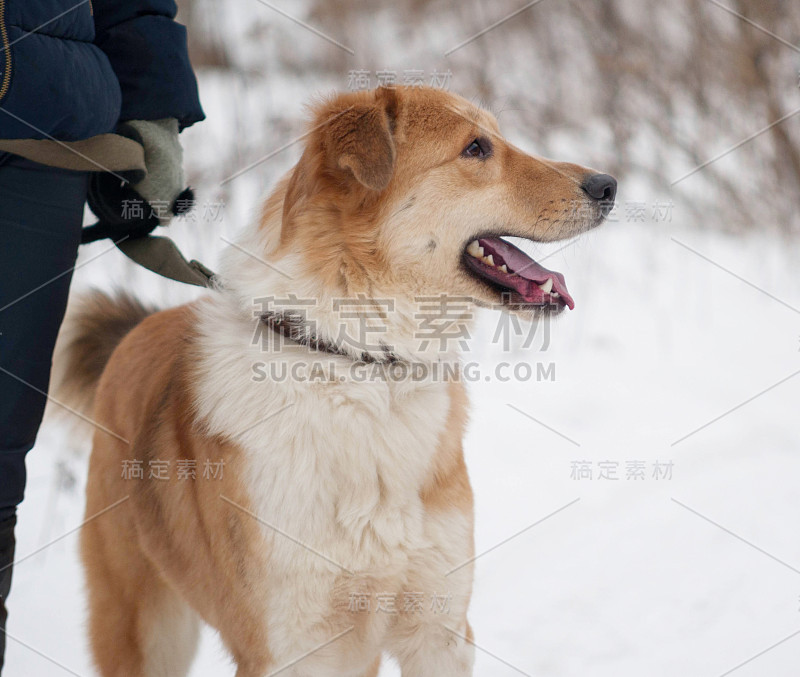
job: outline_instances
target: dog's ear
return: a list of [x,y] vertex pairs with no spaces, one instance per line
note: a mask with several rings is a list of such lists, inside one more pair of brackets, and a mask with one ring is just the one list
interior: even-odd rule
[[350,104],[345,100],[329,111],[329,118],[326,122],[325,142],[327,159],[330,166],[351,175],[361,184],[374,191],[381,191],[388,185],[394,172],[395,148],[393,133],[398,106],[397,93],[393,88],[380,88],[373,93],[374,100],[370,102],[358,102]]

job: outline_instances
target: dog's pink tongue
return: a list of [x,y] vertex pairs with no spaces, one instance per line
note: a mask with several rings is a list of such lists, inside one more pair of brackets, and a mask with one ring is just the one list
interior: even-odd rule
[[569,309],[574,309],[574,301],[568,291],[563,274],[546,269],[518,248],[500,238],[481,238],[479,243],[487,255],[491,253],[495,255],[495,263],[499,265],[498,257],[506,264],[509,270],[515,272],[520,279],[514,285],[515,289],[528,301],[535,303],[542,302],[544,294],[538,285],[546,283],[550,277],[553,281],[552,292],[557,292],[564,300]]

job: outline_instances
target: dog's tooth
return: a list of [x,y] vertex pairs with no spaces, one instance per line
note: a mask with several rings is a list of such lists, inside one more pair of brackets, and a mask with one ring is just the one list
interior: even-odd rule
[[558,292],[551,292],[551,296],[554,298],[560,298],[560,296]]
[[484,262],[492,266],[496,265],[494,264],[493,255],[490,254],[484,258]]
[[543,284],[539,285],[543,292],[548,294],[551,292],[553,285],[553,280],[552,278],[548,278],[546,282]]
[[478,240],[473,240],[467,248],[467,252],[472,256],[476,258],[483,259],[484,251],[482,247],[480,247]]
[[499,270],[505,273],[508,273],[507,265],[506,264],[502,264],[504,265],[499,266]]

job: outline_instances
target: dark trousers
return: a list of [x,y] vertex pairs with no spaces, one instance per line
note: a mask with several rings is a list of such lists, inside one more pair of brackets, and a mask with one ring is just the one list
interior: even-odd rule
[[87,173],[50,168],[9,154],[0,154],[0,666],[2,670],[5,642],[6,600],[11,584],[11,565],[14,555],[14,528],[16,507],[23,500],[26,477],[25,455],[33,446],[45,407],[53,348],[64,313],[79,241],[88,182]]

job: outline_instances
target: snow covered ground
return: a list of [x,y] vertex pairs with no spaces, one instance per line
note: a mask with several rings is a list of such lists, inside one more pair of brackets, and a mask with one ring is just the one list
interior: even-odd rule
[[[493,340],[500,315],[484,313],[466,359],[482,365],[482,377],[502,363],[533,364],[533,380],[471,382],[472,417],[465,445],[476,498],[478,557],[471,615],[477,646],[476,676],[568,677],[796,677],[800,672],[800,422],[800,244],[782,238],[767,224],[740,238],[719,233],[720,223],[696,224],[678,204],[666,214],[657,206],[670,199],[625,175],[620,186],[618,219],[572,243],[537,247],[533,256],[565,275],[577,307],[554,322],[545,349],[541,329],[527,350],[518,335],[509,350]],[[209,120],[183,133],[191,182],[198,188],[198,220],[171,225],[170,232],[186,253],[214,267],[220,250],[258,206],[259,196],[298,158],[299,146],[291,146],[231,183],[220,181],[301,135],[302,103],[314,92],[347,85],[346,70],[336,80],[304,64],[284,73],[270,51],[283,39],[303,54],[325,57],[318,37],[295,28],[275,13],[230,12],[219,3],[207,3],[216,8],[221,40],[232,47],[245,78],[210,70],[201,75],[201,91]],[[10,604],[6,676],[94,675],[85,638],[85,598],[75,530],[82,522],[87,453],[68,440],[63,422],[48,420],[30,457],[27,496],[19,512],[17,564]],[[122,286],[169,306],[193,298],[197,292],[137,268],[103,242],[83,248],[73,286]],[[379,61],[361,48],[353,66],[441,66],[413,48],[414,33],[398,39],[393,27],[364,12],[356,16]],[[549,151],[559,159],[603,167],[602,158],[615,154],[604,138],[605,120],[592,120],[584,143],[552,131]],[[213,631],[207,629],[191,677],[233,675],[234,669]],[[535,76],[547,67],[520,60],[500,70],[509,88],[537,91]],[[442,49],[457,42],[464,30],[432,18]],[[522,130],[508,129],[511,140],[529,150]],[[691,170],[668,156],[670,176]],[[683,186],[703,191],[709,185],[690,178]],[[514,50],[496,50],[504,60],[515,61]],[[274,22],[264,34],[255,17]],[[382,677],[400,673],[388,663]],[[640,152],[649,154],[651,141],[644,139]],[[641,469],[644,479],[626,478]]]
[[[623,216],[548,258],[546,265],[565,274],[578,306],[553,324],[546,351],[539,333],[528,350],[492,343],[499,315],[484,315],[468,356],[489,371],[499,362],[554,364],[554,380],[472,383],[473,410],[465,451],[476,494],[477,552],[491,551],[478,559],[471,617],[478,646],[476,675],[707,677],[790,677],[799,673],[800,631],[800,430],[800,278],[796,275],[797,245],[765,234],[736,238],[685,228],[676,210],[670,222],[631,223]],[[18,554],[11,604],[7,675],[93,675],[85,640],[85,600],[73,529],[81,522],[86,459],[66,442],[62,425],[50,421],[29,458],[29,488],[20,512]],[[191,674],[196,677],[234,673],[214,633],[208,630]],[[77,287],[117,271],[132,271],[115,251],[78,270]],[[136,272],[156,296],[190,294]],[[645,466],[645,479],[626,479],[629,466]],[[616,463],[617,480],[599,479],[600,472]],[[100,244],[81,253],[84,262],[105,246]],[[574,479],[579,468],[590,469],[593,478]],[[666,473],[671,466],[672,478],[652,476],[656,465]],[[619,200],[646,200],[645,196],[625,194],[624,186]],[[541,247],[539,259],[559,246]],[[388,664],[381,675],[400,674]]]

